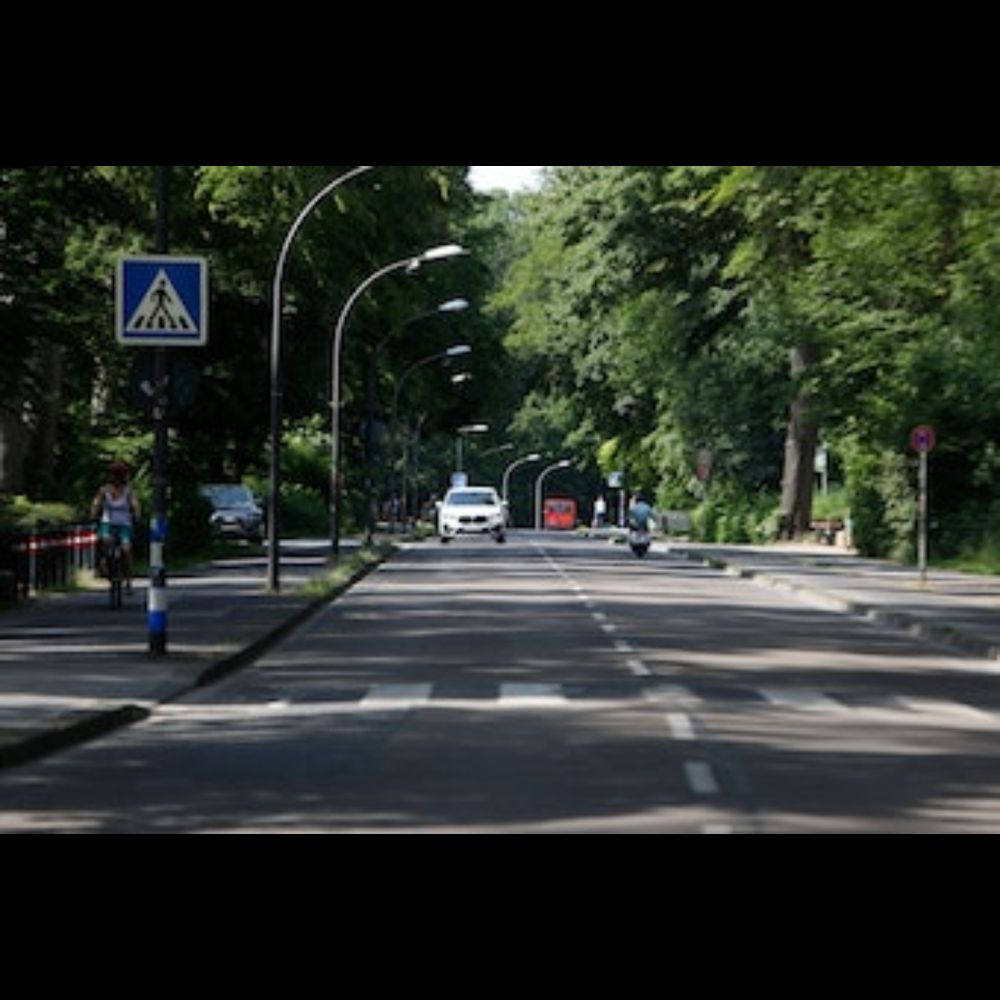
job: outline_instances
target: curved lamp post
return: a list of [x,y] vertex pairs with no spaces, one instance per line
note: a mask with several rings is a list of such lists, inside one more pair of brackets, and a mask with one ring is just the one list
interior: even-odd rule
[[541,473],[536,481],[535,496],[535,507],[536,511],[535,530],[542,531],[542,485],[545,478],[551,473],[557,470],[570,467],[572,464],[571,460],[565,459],[550,466]]
[[[442,303],[435,307],[413,316],[391,329],[373,344],[367,345],[367,410],[365,444],[366,488],[366,511],[365,544],[370,544],[375,523],[373,508],[374,473],[373,468],[373,447],[372,438],[375,415],[378,378],[378,362],[383,349],[388,342],[404,330],[429,318],[456,314],[470,308],[470,303],[465,298],[455,298]],[[389,488],[391,497],[395,490],[395,477],[392,463],[396,445],[394,416],[391,444]],[[393,534],[395,531],[395,505],[392,509]],[[404,485],[403,493],[404,507],[406,490]]]
[[380,269],[370,275],[356,287],[342,309],[333,334],[331,376],[331,398],[332,420],[330,498],[331,540],[331,554],[334,559],[339,556],[339,530],[340,524],[339,477],[340,389],[340,357],[344,331],[352,309],[360,297],[378,280],[398,271],[416,272],[423,264],[467,255],[468,251],[456,244],[447,244],[429,249],[421,254],[402,259]]
[[466,425],[459,427],[457,431],[456,452],[456,472],[460,473],[464,472],[464,462],[463,449],[464,437],[467,435],[488,433],[490,429],[489,425],[484,423]]
[[[444,362],[456,357],[467,355],[474,349],[468,344],[458,344],[417,361],[406,369],[400,376],[396,383],[393,396],[391,416],[391,429],[390,438],[391,446],[390,467],[391,471],[390,498],[396,495],[396,454],[398,447],[398,406],[402,388],[407,378],[419,369],[439,361]],[[391,515],[392,533],[395,533],[396,521],[396,511],[393,505]],[[406,480],[404,475],[403,488],[404,503],[403,503],[405,517]]]
[[342,184],[366,172],[373,170],[375,166],[359,166],[335,179],[315,195],[301,211],[289,230],[280,251],[273,281],[272,300],[270,389],[270,478],[268,548],[268,589],[276,592],[280,590],[280,497],[281,475],[281,431],[283,396],[282,343],[282,290],[287,259],[293,242],[303,224],[316,207]]
[[512,462],[503,473],[502,482],[502,491],[501,491],[503,502],[508,511],[508,516],[511,520],[511,526],[513,526],[513,519],[509,509],[509,479],[514,470],[518,468],[522,465],[540,461],[542,457],[539,453],[532,453]]

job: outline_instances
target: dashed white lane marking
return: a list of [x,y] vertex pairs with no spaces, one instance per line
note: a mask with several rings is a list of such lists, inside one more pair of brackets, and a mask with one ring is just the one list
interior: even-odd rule
[[669,713],[666,718],[672,735],[675,740],[688,742],[696,740],[696,736],[693,724],[691,718],[687,715],[683,713]]
[[691,790],[699,796],[713,796],[719,794],[720,789],[710,765],[703,762],[687,762],[684,766],[686,777]]
[[629,658],[626,664],[630,672],[637,677],[653,677],[653,672],[641,659],[635,658]]
[[775,707],[796,709],[802,711],[847,713],[851,710],[844,704],[826,696],[820,692],[806,689],[761,689],[760,693]]
[[626,667],[632,675],[639,677],[651,677],[655,674],[643,661],[634,646],[625,640],[615,638],[619,633],[619,626],[610,620],[607,615],[586,591],[554,558],[534,543],[542,553],[549,567],[564,581],[586,608],[605,635],[612,639],[616,651],[626,658]]

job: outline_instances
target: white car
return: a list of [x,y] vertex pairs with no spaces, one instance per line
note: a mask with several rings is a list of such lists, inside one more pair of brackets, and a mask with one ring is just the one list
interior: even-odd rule
[[491,534],[499,544],[505,542],[506,510],[496,490],[491,487],[467,487],[450,489],[439,508],[438,527],[442,543],[447,543],[457,536],[464,534]]

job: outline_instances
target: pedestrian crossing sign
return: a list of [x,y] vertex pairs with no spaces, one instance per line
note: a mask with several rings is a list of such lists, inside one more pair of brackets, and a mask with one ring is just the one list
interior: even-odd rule
[[118,264],[117,287],[116,330],[118,343],[133,346],[201,347],[208,343],[208,267],[205,258],[164,256],[129,256],[121,259]]

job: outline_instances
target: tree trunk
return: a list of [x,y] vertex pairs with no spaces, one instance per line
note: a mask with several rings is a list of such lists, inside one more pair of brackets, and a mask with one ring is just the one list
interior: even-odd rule
[[[811,411],[811,400],[807,391],[802,387],[792,404],[786,441],[781,510],[781,538],[798,539],[808,534],[812,518],[815,458],[818,434]],[[815,362],[817,355],[815,345],[806,342],[798,344],[793,348],[791,356],[791,370],[794,381],[799,382],[809,366]]]
[[0,493],[16,495],[25,493],[24,467],[28,449],[29,437],[28,431],[16,411],[0,408]]

